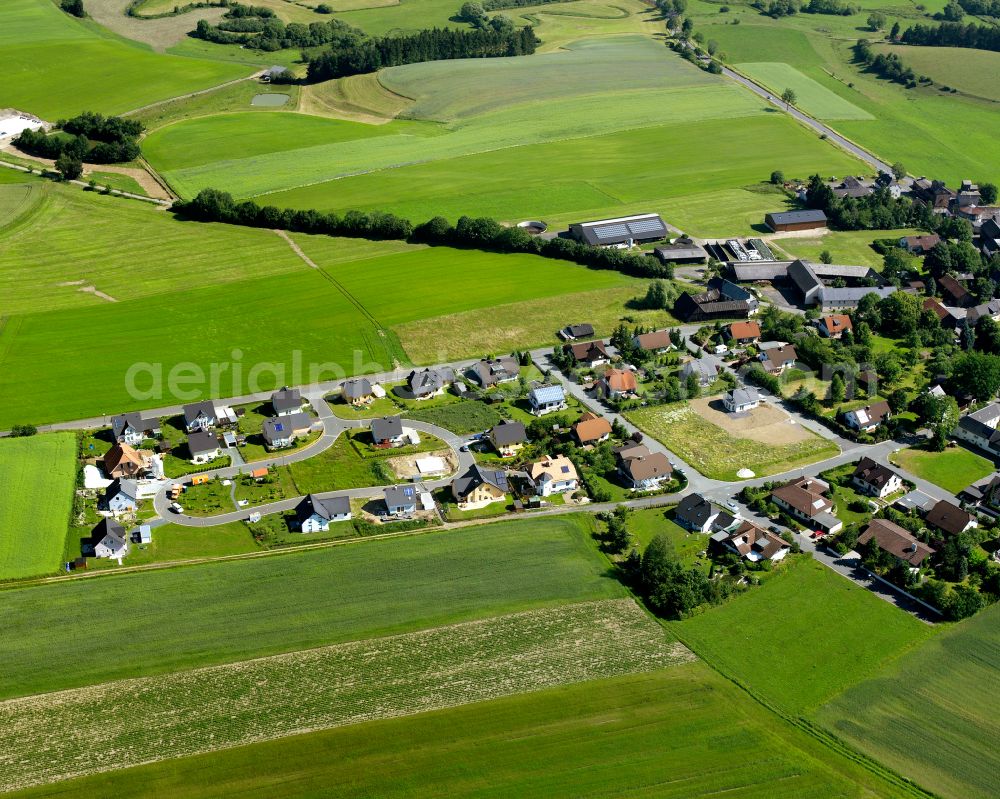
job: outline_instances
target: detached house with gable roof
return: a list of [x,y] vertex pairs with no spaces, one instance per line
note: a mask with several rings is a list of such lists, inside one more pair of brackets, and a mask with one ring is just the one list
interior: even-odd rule
[[402,515],[416,512],[418,497],[417,486],[404,484],[400,485],[389,486],[384,489],[384,499],[387,510],[390,515]]
[[111,559],[124,557],[129,551],[129,544],[125,528],[116,520],[109,518],[104,518],[94,527],[89,537],[84,544],[84,551],[92,553],[94,557]]
[[861,457],[852,476],[852,484],[865,494],[882,499],[902,489],[903,485],[901,477],[894,471],[868,457]]
[[465,473],[452,482],[452,492],[460,510],[465,510],[481,508],[495,502],[504,501],[509,490],[509,485],[504,471],[490,468],[475,464],[468,469]]
[[764,369],[771,374],[776,375],[780,375],[787,369],[794,367],[797,359],[797,354],[794,346],[790,345],[784,345],[782,346],[765,349],[760,353],[759,358]]
[[994,455],[1000,454],[1000,432],[997,428],[1000,424],[1000,403],[993,403],[983,408],[961,417],[954,433],[956,437]]
[[562,385],[534,386],[528,393],[528,400],[534,415],[539,416],[552,412],[565,409],[567,405],[565,393]]
[[912,568],[919,568],[925,559],[936,551],[915,538],[905,529],[886,519],[876,518],[867,527],[858,538],[858,545],[863,546],[874,540],[878,548],[894,556],[901,562]]
[[539,461],[531,464],[528,469],[528,475],[537,495],[544,497],[559,493],[570,493],[577,490],[579,483],[577,471],[571,460],[563,455],[552,457],[546,455]]
[[262,434],[266,448],[273,450],[292,446],[297,439],[309,434],[315,421],[311,415],[300,411],[284,416],[278,416],[265,420],[262,426]]
[[444,393],[447,388],[455,381],[455,372],[450,366],[436,369],[425,369],[421,371],[415,370],[411,372],[407,379],[407,386],[414,399],[420,400],[427,399]]
[[954,536],[979,526],[975,516],[952,503],[945,500],[939,500],[926,514],[925,521],[931,526],[949,535]]
[[744,413],[759,407],[760,403],[760,395],[756,388],[749,386],[735,388],[727,392],[723,398],[723,404],[727,411],[731,413]]
[[488,438],[496,451],[503,457],[512,457],[522,449],[527,440],[527,432],[523,423],[515,421],[505,420],[491,429],[488,434]]
[[300,412],[304,404],[304,401],[299,389],[291,388],[284,388],[271,394],[271,405],[275,416],[288,416]]
[[366,405],[374,401],[375,397],[372,384],[367,378],[355,378],[344,382],[341,386],[341,395],[345,402],[353,406],[358,407]]
[[848,411],[843,415],[844,421],[847,426],[860,432],[868,433],[872,432],[891,417],[891,409],[886,401],[878,401],[864,407]]
[[675,510],[674,520],[679,526],[695,532],[706,533],[711,531],[722,510],[700,494],[694,493],[683,497]]
[[733,552],[748,561],[755,562],[767,560],[775,562],[781,561],[790,551],[790,545],[779,536],[748,521],[744,521],[741,525],[731,532],[724,530],[720,531],[712,536],[712,542],[716,545]]
[[834,515],[836,508],[833,501],[824,496],[829,490],[829,485],[818,478],[802,476],[774,489],[771,494],[772,501],[791,516],[806,525],[829,534],[839,532],[844,524]]
[[218,422],[218,414],[213,402],[209,401],[203,401],[183,406],[183,415],[186,431],[190,433],[197,431],[204,431],[215,427]]
[[634,397],[639,389],[635,373],[627,369],[608,369],[595,385],[595,389],[598,396],[615,399],[621,398]]
[[138,411],[119,415],[112,418],[111,423],[112,433],[117,443],[123,443],[135,447],[139,446],[145,439],[153,437],[160,433],[160,424],[158,419],[145,419]]
[[485,389],[491,388],[502,383],[518,380],[520,373],[520,365],[515,358],[507,356],[492,360],[482,360],[472,366],[470,370],[471,376]]
[[758,322],[754,321],[746,321],[744,322],[736,322],[729,325],[724,329],[724,335],[730,342],[741,345],[750,344],[758,342],[761,336],[761,330]]
[[630,443],[614,451],[618,462],[618,472],[633,490],[641,491],[657,490],[663,483],[672,479],[673,469],[665,454],[659,452],[653,453],[643,444]]
[[104,494],[98,504],[99,510],[108,512],[115,516],[133,512],[137,511],[139,494],[138,487],[134,481],[126,479],[115,479],[105,490]]
[[572,427],[573,432],[581,446],[595,445],[610,438],[612,431],[612,425],[604,418],[588,411],[584,413]]
[[122,478],[137,478],[145,475],[151,469],[152,453],[146,450],[136,450],[128,444],[121,443],[115,445],[104,455],[103,466],[106,476],[111,479]]
[[296,525],[301,532],[307,533],[328,531],[331,523],[350,520],[352,516],[350,500],[347,496],[322,499],[313,494],[309,494],[300,501],[295,510]]
[[817,322],[817,328],[822,335],[827,338],[838,339],[842,338],[843,334],[848,331],[853,331],[853,326],[851,318],[846,314],[831,314],[820,318]]
[[583,342],[566,346],[572,355],[577,364],[591,368],[606,364],[611,360],[603,341],[598,340],[587,342]]
[[371,420],[370,432],[375,447],[385,448],[401,446],[404,442],[405,437],[400,416],[387,416]]

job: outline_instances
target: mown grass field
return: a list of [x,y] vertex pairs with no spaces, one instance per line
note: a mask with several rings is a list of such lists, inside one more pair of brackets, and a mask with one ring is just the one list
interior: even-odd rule
[[997,665],[1000,660],[1000,606],[995,605],[942,634],[825,705],[818,714],[818,720],[858,748],[949,799],[986,799],[1000,795],[1000,752],[995,743],[1000,737],[1000,723],[992,699],[997,687]]
[[788,713],[805,716],[840,693],[877,674],[888,663],[933,637],[935,630],[815,561],[802,557],[782,566],[779,574],[729,602],[684,621],[670,624],[671,629],[703,658],[755,694]]
[[0,9],[0,47],[4,51],[5,78],[4,105],[35,114],[51,121],[68,117],[85,110],[99,110],[105,113],[119,113],[156,101],[209,87],[248,74],[248,68],[202,60],[178,58],[154,53],[143,46],[118,37],[90,22],[78,20],[61,11],[51,0],[5,0]]
[[[242,745],[301,732],[461,705],[554,686],[653,670],[695,659],[683,645],[668,641],[664,630],[629,598],[535,610],[396,636],[344,644],[167,675],[116,682],[61,693],[54,702],[47,697],[0,704],[4,766],[0,787],[7,790],[140,763]],[[115,748],[116,758],[96,763],[87,756],[97,735]],[[116,706],[116,722],[109,724],[104,708],[112,700]],[[52,740],[51,730],[74,730],[66,739]]]
[[724,794],[735,798],[822,799],[829,797],[892,797],[908,795],[769,713],[702,663],[694,662],[647,673],[570,685],[444,710],[318,732],[31,789],[11,794],[18,799],[100,794],[134,798],[272,797],[276,799],[313,799],[334,794],[340,797],[490,797],[499,795],[543,799],[569,799],[626,792],[635,797],[686,797]]
[[813,80],[786,63],[770,61],[736,64],[738,70],[772,91],[779,97],[787,89],[792,89],[796,95],[795,106],[816,118],[827,120],[854,119],[872,119],[872,115]]
[[949,447],[941,453],[913,448],[903,449],[891,455],[890,460],[918,477],[929,481],[955,494],[971,484],[991,474],[994,470],[993,464],[987,459],[961,446],[955,445]]
[[833,257],[833,263],[841,264],[869,266],[881,271],[885,259],[870,246],[877,239],[890,239],[897,240],[903,236],[916,235],[922,232],[915,229],[900,229],[880,231],[835,231],[816,238],[792,238],[777,240],[776,245],[795,257],[816,261],[824,250],[829,251]]
[[651,406],[627,412],[626,417],[641,430],[659,441],[700,472],[710,478],[733,481],[738,480],[737,472],[748,467],[759,476],[776,474],[836,455],[838,451],[836,445],[815,435],[797,443],[772,445],[731,435],[702,417],[685,403]]
[[1000,53],[984,50],[914,46],[895,46],[884,44],[875,47],[880,52],[896,54],[917,73],[930,77],[939,85],[948,86],[968,94],[994,101],[1000,101],[1000,89],[994,77],[1000,73]]
[[57,572],[62,564],[62,552],[71,510],[76,472],[76,439],[72,433],[58,433],[25,438],[0,439],[0,484],[3,488],[4,498],[0,505],[0,581]]
[[[0,681],[2,698],[227,662],[368,637],[385,635],[561,603],[622,596],[624,591],[595,549],[586,516],[499,523],[481,527],[248,559],[172,570],[79,580],[9,591],[2,596],[9,616],[0,651],[5,666]],[[115,613],[115,624],[85,624],[99,608],[116,607],[122,596],[129,596],[129,613]]]

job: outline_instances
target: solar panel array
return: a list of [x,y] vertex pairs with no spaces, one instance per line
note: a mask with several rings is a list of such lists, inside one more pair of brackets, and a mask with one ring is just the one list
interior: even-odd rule
[[630,232],[628,226],[624,224],[614,224],[610,225],[597,227],[594,230],[599,239],[611,238],[623,236],[628,236]]
[[627,226],[632,233],[639,234],[655,232],[662,230],[662,225],[658,219],[647,219],[627,223]]

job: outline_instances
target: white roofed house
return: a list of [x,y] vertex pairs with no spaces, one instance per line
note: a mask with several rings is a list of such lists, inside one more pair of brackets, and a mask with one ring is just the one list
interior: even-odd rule
[[306,533],[328,531],[331,523],[350,520],[352,516],[350,501],[346,496],[322,499],[310,493],[300,501],[295,510],[296,526],[301,532]]
[[562,385],[553,385],[551,386],[537,386],[531,389],[528,394],[528,400],[531,406],[533,414],[539,416],[552,412],[565,409],[567,406],[565,393]]
[[262,426],[262,435],[266,448],[271,450],[291,447],[298,438],[309,434],[315,421],[313,417],[306,413],[300,411],[282,416],[278,416],[265,420]]
[[531,464],[528,469],[528,475],[538,496],[547,497],[553,494],[573,492],[578,489],[579,483],[578,475],[575,467],[570,459],[562,455],[551,457],[546,455],[539,461]]

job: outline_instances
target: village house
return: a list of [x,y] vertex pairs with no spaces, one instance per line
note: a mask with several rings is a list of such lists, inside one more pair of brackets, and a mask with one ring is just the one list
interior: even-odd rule
[[583,414],[576,423],[571,426],[574,435],[581,446],[594,445],[607,440],[612,432],[612,425],[604,418],[588,411]]
[[292,446],[297,438],[309,434],[315,421],[310,414],[299,411],[288,415],[269,418],[262,424],[262,435],[266,448],[273,450]]
[[708,386],[715,382],[718,376],[718,372],[716,367],[706,359],[692,359],[683,366],[680,372],[680,379],[685,382],[693,373],[701,386]]
[[632,490],[639,491],[657,490],[663,483],[672,479],[673,468],[666,455],[660,452],[653,453],[645,445],[631,442],[615,450],[619,473],[630,486]]
[[669,331],[664,329],[640,334],[633,337],[633,346],[650,353],[659,354],[665,353],[672,349],[672,343],[670,338]]
[[956,437],[994,455],[1000,455],[1000,432],[997,428],[1000,423],[1000,404],[993,403],[979,410],[965,415],[960,418],[954,433]]
[[352,515],[350,500],[347,496],[322,499],[313,494],[309,494],[300,501],[295,510],[296,526],[303,533],[324,532],[329,530],[331,523],[350,520]]
[[958,496],[963,503],[996,511],[1000,511],[1000,474],[995,474],[977,483],[971,485],[962,490]]
[[928,510],[925,519],[927,524],[951,536],[957,535],[971,529],[978,527],[978,522],[975,516],[952,503],[945,500],[941,500]]
[[273,412],[275,416],[287,416],[299,412],[305,403],[299,389],[291,388],[287,387],[273,393],[270,400]]
[[711,539],[714,545],[730,551],[751,562],[766,561],[779,562],[790,552],[790,545],[779,536],[748,521],[744,521],[741,525],[731,532],[724,530],[715,533]]
[[593,337],[595,333],[593,325],[588,323],[581,323],[568,326],[559,331],[559,336],[565,340],[569,341],[574,340]]
[[845,314],[832,314],[820,318],[817,322],[817,328],[822,336],[833,339],[841,339],[844,333],[848,331],[853,331],[853,327],[851,317]]
[[481,508],[494,502],[505,501],[509,488],[505,471],[490,468],[475,464],[464,474],[453,481],[451,488],[459,509],[466,510]]
[[208,430],[216,426],[218,419],[217,409],[212,401],[203,401],[183,406],[183,415],[186,431],[189,433]]
[[694,493],[683,497],[675,510],[674,521],[680,526],[688,530],[701,533],[707,533],[711,531],[722,510],[700,494]]
[[139,446],[145,439],[154,437],[160,433],[160,424],[158,419],[145,419],[138,411],[114,416],[111,421],[111,429],[116,443],[123,443],[135,447]]
[[962,308],[967,308],[975,305],[975,297],[968,291],[966,287],[950,274],[944,274],[937,281],[938,287],[941,292],[945,305]]
[[396,447],[401,446],[405,443],[405,436],[400,416],[379,417],[371,421],[370,432],[374,446],[382,448]]
[[857,464],[852,476],[851,484],[867,495],[882,499],[902,489],[903,485],[902,478],[894,471],[868,457],[862,457]]
[[104,518],[94,527],[89,537],[84,544],[84,555],[89,553],[98,558],[121,558],[128,554],[129,544],[125,528],[118,522],[111,518]]
[[942,180],[930,180],[922,176],[914,181],[910,190],[914,200],[927,206],[933,213],[943,215],[947,214],[951,204],[956,197],[956,192],[948,188]]
[[214,433],[208,431],[200,430],[189,434],[187,441],[191,462],[195,464],[205,464],[221,456],[221,451],[218,436]]
[[892,416],[888,402],[878,401],[864,407],[848,411],[843,414],[844,423],[849,428],[866,433],[871,433]]
[[939,234],[924,234],[901,237],[898,245],[912,254],[923,256],[930,252],[941,240]]
[[567,405],[565,393],[562,385],[534,386],[528,393],[528,400],[534,415],[539,416],[552,412],[565,409]]
[[760,353],[759,358],[765,371],[771,374],[778,375],[782,374],[786,369],[793,368],[797,359],[797,354],[793,345],[787,345],[765,349]]
[[446,388],[454,382],[455,376],[454,370],[449,366],[435,369],[425,369],[421,371],[415,370],[411,372],[407,379],[407,387],[414,399],[421,400],[445,393]]
[[577,364],[583,366],[591,368],[606,364],[611,360],[603,341],[598,340],[565,345]]
[[835,516],[836,509],[834,503],[824,495],[829,491],[829,485],[823,481],[816,478],[801,476],[773,490],[771,494],[772,501],[781,509],[788,513],[791,517],[812,528],[828,534],[838,533],[844,524]]
[[128,444],[120,443],[113,446],[105,455],[103,459],[103,468],[106,475],[109,479],[124,478],[137,478],[145,475],[151,469],[152,453],[146,450],[136,450]]
[[137,484],[132,480],[117,478],[105,490],[103,495],[98,504],[98,509],[110,513],[116,517],[123,514],[133,513],[137,510],[139,493]]
[[372,384],[368,379],[363,377],[348,380],[341,384],[341,395],[345,402],[353,406],[358,407],[366,405],[374,401],[375,397]]
[[482,360],[472,366],[470,372],[474,380],[479,383],[481,387],[485,389],[493,387],[499,384],[518,380],[520,372],[520,365],[517,359],[507,356],[492,360]]
[[761,335],[761,330],[758,322],[754,321],[744,321],[733,323],[724,328],[724,337],[733,344],[742,345],[757,343],[760,339]]
[[495,450],[503,457],[512,457],[522,449],[527,440],[527,432],[523,423],[515,421],[505,420],[488,431],[488,438]]
[[414,485],[392,485],[383,489],[384,499],[387,511],[391,515],[404,515],[416,512],[418,499],[418,491]]
[[730,318],[748,318],[757,308],[756,300],[744,289],[728,281],[720,281],[717,287],[710,286],[705,292],[694,295],[683,292],[677,297],[673,307],[673,315],[687,322],[699,322]]
[[870,183],[866,183],[853,176],[848,176],[839,183],[832,187],[833,195],[839,198],[848,197],[856,199],[866,196],[874,191],[874,186]]
[[756,388],[748,386],[731,389],[723,397],[723,404],[727,411],[731,413],[742,413],[747,412],[756,408],[760,405],[760,395]]
[[858,539],[858,545],[863,546],[874,540],[879,549],[894,556],[901,562],[912,568],[918,568],[929,555],[933,554],[935,550],[913,537],[908,531],[896,524],[886,519],[877,518],[872,520],[868,526],[861,534]]
[[563,455],[552,457],[545,455],[541,460],[531,464],[528,468],[528,475],[537,495],[543,497],[559,493],[570,493],[577,490],[579,483],[577,470],[571,460]]
[[595,385],[595,391],[598,396],[613,399],[618,399],[634,397],[638,389],[635,373],[627,369],[608,369]]
[[1000,219],[989,218],[982,223],[979,233],[979,244],[984,256],[989,258],[1000,251]]

